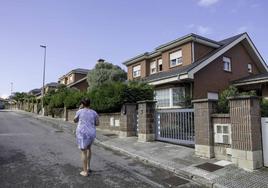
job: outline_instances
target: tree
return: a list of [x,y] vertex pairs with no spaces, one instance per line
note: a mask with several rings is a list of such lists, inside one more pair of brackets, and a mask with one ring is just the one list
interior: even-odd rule
[[123,69],[116,65],[106,62],[100,62],[95,65],[95,68],[90,71],[89,71],[87,80],[89,85],[89,90],[102,85],[105,84],[112,82],[122,82],[126,80],[127,76],[127,74]]
[[15,95],[10,98],[16,101],[16,102],[20,102],[24,101],[24,98],[25,100],[28,96],[27,93],[23,92],[17,92],[13,94]]

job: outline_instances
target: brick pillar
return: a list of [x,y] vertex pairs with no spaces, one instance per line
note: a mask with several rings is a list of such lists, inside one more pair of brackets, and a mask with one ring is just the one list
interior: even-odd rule
[[154,122],[155,112],[155,101],[142,101],[138,102],[138,130],[139,128],[138,135],[138,141],[143,142],[147,142],[156,140],[155,139],[155,126]]
[[198,156],[208,158],[212,158],[215,156],[214,153],[214,148],[213,125],[211,115],[216,112],[216,106],[217,100],[205,99],[201,99],[192,101],[194,104],[194,115],[195,135],[195,154]]
[[135,128],[137,123],[137,110],[136,108],[137,104],[133,103],[127,103],[125,104],[124,104],[121,110],[120,125],[120,131],[119,136],[122,137],[126,137],[135,136],[136,134],[136,132]]
[[239,167],[247,169],[252,170],[259,168],[263,166],[262,147],[262,143],[261,138],[262,140],[261,129],[261,119],[259,99],[258,97],[237,97],[233,98],[230,98],[230,112],[231,128],[232,136],[231,134],[232,142],[232,162],[236,164]]

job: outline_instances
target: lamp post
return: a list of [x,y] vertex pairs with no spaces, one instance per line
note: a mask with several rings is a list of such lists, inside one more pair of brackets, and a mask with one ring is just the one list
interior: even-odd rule
[[46,62],[46,47],[48,46],[44,45],[40,45],[41,48],[44,48],[44,57],[43,72],[43,81],[41,93],[42,95],[41,101],[42,111],[42,115],[44,115],[44,91],[45,93],[44,89],[45,91],[44,85],[45,87],[45,76]]
[[9,83],[11,84],[11,92],[10,96],[12,96],[13,90],[13,82]]

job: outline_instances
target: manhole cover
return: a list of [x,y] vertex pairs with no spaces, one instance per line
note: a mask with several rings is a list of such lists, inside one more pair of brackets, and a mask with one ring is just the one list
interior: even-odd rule
[[183,185],[187,183],[188,183],[190,182],[186,180],[177,176],[173,176],[171,177],[163,180],[163,181],[168,184],[169,187],[181,185]]
[[195,166],[195,167],[211,172],[213,172],[222,168],[224,167],[215,164],[209,163],[203,163],[203,164]]

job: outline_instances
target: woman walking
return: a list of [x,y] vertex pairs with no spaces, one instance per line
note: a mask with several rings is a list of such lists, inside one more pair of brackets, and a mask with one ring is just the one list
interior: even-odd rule
[[74,120],[75,123],[79,122],[76,131],[76,138],[79,149],[81,149],[81,157],[82,161],[83,169],[84,170],[79,173],[83,176],[88,176],[88,174],[90,170],[91,150],[91,146],[96,136],[96,130],[95,126],[97,126],[99,122],[98,115],[95,111],[89,108],[90,106],[90,100],[88,99],[83,99],[81,102],[80,108],[76,113]]

